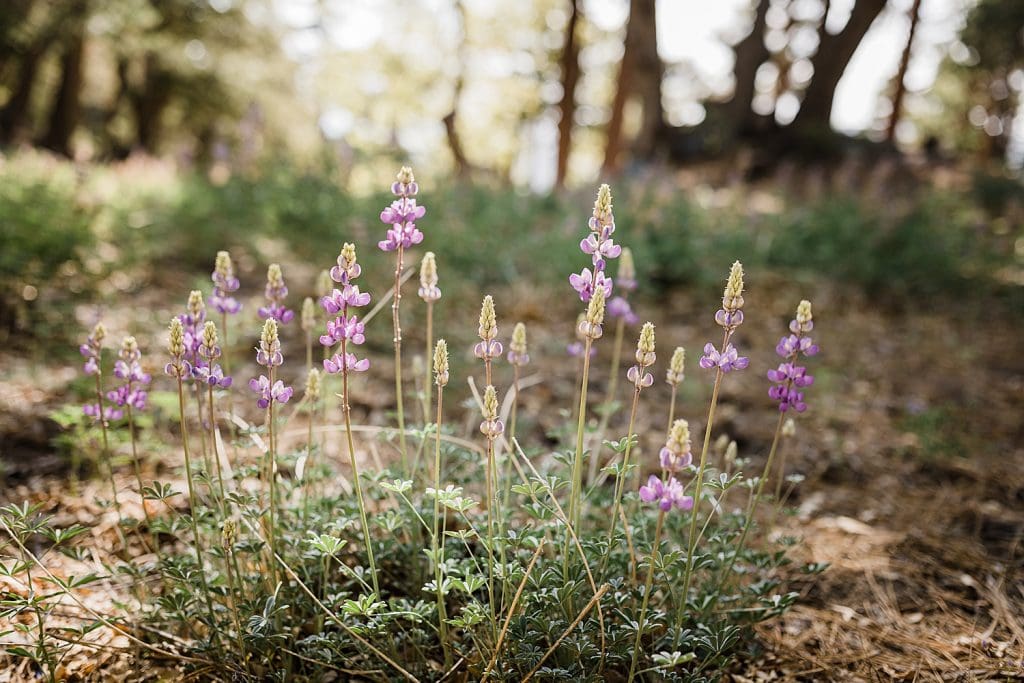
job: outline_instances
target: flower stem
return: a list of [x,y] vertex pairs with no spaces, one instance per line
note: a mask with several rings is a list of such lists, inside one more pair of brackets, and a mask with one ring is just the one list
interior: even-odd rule
[[[352,432],[349,398],[349,382],[347,362],[343,360],[342,367],[342,379],[343,383],[342,404],[347,444],[352,472],[353,484],[357,499],[364,539],[374,592],[380,597],[380,592],[369,527],[367,519],[365,503],[362,491]],[[347,359],[347,340],[341,339],[341,359]]]
[[633,652],[632,660],[628,678],[629,683],[633,682],[636,672],[636,666],[638,661],[645,618],[653,583],[656,557],[659,553],[660,540],[666,511],[661,510],[657,520],[654,540],[652,545],[647,577],[645,583],[644,593],[637,625],[637,632]]
[[213,385],[209,385],[208,392],[208,414],[210,422],[211,436],[211,442],[216,470],[220,497],[220,508],[222,520],[226,518],[226,496],[222,468],[220,455],[217,446]]
[[666,428],[666,432],[670,431],[675,418],[675,414],[678,385],[674,384],[671,387],[670,405],[669,410],[668,423]]
[[[269,509],[269,526],[268,533],[270,549],[273,557],[277,554],[276,502],[276,442],[274,405],[276,400],[272,397],[268,405],[267,419],[268,431],[268,476],[270,500]],[[269,369],[269,383],[272,388],[275,381],[275,372],[272,364]],[[277,571],[276,565],[272,562],[272,579],[275,586],[278,584]]]
[[608,535],[608,548],[602,561],[599,573],[602,575],[609,559],[619,514],[624,485],[628,468],[633,439],[633,433],[638,406],[640,389],[638,385],[634,391],[627,433],[627,443],[624,453],[621,467],[617,475],[613,501],[612,517]]
[[123,548],[127,549],[127,543],[121,528],[122,511],[117,492],[117,488],[113,470],[112,455],[110,448],[100,376],[99,371],[95,375],[95,386],[98,404],[98,415],[101,429],[103,448],[102,456],[106,462],[108,478],[110,483],[116,512],[118,518],[115,526]]
[[401,348],[401,331],[399,310],[401,297],[401,275],[403,263],[404,249],[400,243],[397,250],[394,291],[392,307],[395,359],[396,408],[398,425],[401,472],[406,473],[408,468],[403,403]]
[[604,437],[610,418],[616,394],[625,326],[625,318],[619,318],[616,325],[616,329],[608,388],[597,432],[594,448],[594,452],[589,464],[587,482],[593,484],[597,475],[599,457],[603,444]]
[[[585,341],[583,353],[583,367],[581,375],[576,445],[575,455],[573,464],[568,516],[568,523],[574,527],[578,526],[582,475],[582,463],[584,447],[584,431],[586,419],[586,408],[588,381],[590,366],[590,353],[593,340],[588,336]],[[570,539],[567,531],[564,554],[563,574],[567,576],[570,551]]]
[[[139,459],[137,449],[134,424],[134,417],[131,403],[129,401],[126,405],[126,410],[133,461],[133,467],[139,489],[140,498],[145,520],[151,536],[150,544],[159,558],[160,554],[159,545],[157,541],[156,533],[153,529],[152,522],[146,503]],[[138,536],[143,539],[141,531]]]
[[434,560],[434,568],[440,639],[444,654],[445,668],[450,669],[452,665],[452,657],[448,642],[446,609],[442,586],[443,576],[444,539],[439,537],[439,529],[441,512],[440,507],[441,455],[441,432],[443,389],[439,386],[437,396],[436,435],[435,439],[434,468],[434,507],[433,530],[431,541],[432,556]]

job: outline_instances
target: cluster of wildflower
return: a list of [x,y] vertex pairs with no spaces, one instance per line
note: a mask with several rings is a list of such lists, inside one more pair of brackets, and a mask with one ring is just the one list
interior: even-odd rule
[[685,351],[683,347],[676,347],[670,360],[669,368],[666,372],[666,381],[671,387],[676,387],[685,379]]
[[266,305],[258,308],[259,317],[265,320],[272,319],[281,324],[286,324],[294,318],[294,312],[283,305],[289,290],[285,284],[280,266],[272,263],[268,268],[265,290]]
[[170,360],[164,367],[165,374],[180,380],[191,378],[192,374],[192,364],[186,359],[185,337],[184,326],[180,315],[172,319],[169,327],[168,350]]
[[583,302],[589,302],[596,291],[602,291],[605,298],[611,297],[613,284],[611,278],[606,275],[606,259],[617,258],[623,249],[614,243],[612,236],[615,230],[610,187],[605,183],[599,189],[592,216],[588,224],[591,233],[580,242],[580,250],[591,256],[593,269],[585,268],[579,273],[572,274],[568,280]]
[[[272,373],[274,368],[283,364],[283,358],[278,333],[277,321],[273,318],[268,318],[265,322],[261,336],[260,344],[257,348],[257,363],[266,367]],[[268,408],[272,402],[287,403],[292,395],[293,389],[284,385],[280,379],[273,383],[266,375],[261,374],[258,378],[251,379],[249,384],[251,389],[259,395],[257,405],[263,409]]]
[[143,387],[148,386],[151,381],[151,376],[143,371],[140,364],[141,354],[135,337],[129,336],[124,339],[119,354],[119,359],[115,362],[113,374],[124,383],[108,392],[107,397],[112,403],[120,408],[127,406],[140,411],[146,408],[148,393]]
[[684,494],[684,486],[675,477],[675,472],[690,466],[692,459],[690,435],[687,420],[680,419],[673,422],[665,445],[659,453],[660,463],[668,478],[664,480],[655,475],[650,475],[647,484],[640,487],[639,494],[642,501],[649,503],[656,503],[662,512],[667,512],[674,508],[681,510],[693,509],[694,499]]
[[729,341],[733,333],[743,321],[743,274],[742,265],[737,261],[732,265],[724,293],[722,307],[715,315],[716,322],[726,330],[721,352],[710,342],[704,346],[704,353],[698,364],[705,369],[718,368],[724,373],[745,368],[749,365],[749,358],[738,355],[738,351]]
[[510,364],[514,366],[521,367],[527,365],[530,359],[527,350],[527,343],[526,328],[523,322],[519,322],[514,327],[507,355],[507,359]]
[[605,310],[605,295],[604,290],[599,289],[594,291],[589,301],[587,311],[583,320],[578,323],[577,330],[580,336],[586,339],[595,340],[599,338],[603,335],[603,326]]
[[[585,348],[585,337],[581,332],[581,326],[586,320],[586,313],[582,312],[577,316],[576,324],[574,328],[577,340],[567,345],[566,350],[569,356],[576,357],[582,356]],[[591,347],[589,355],[592,359],[597,352],[596,347]]]
[[443,387],[447,385],[450,377],[449,372],[449,358],[446,340],[440,339],[436,342],[433,364],[433,368],[435,379],[435,384],[439,387]]
[[241,309],[241,304],[231,294],[239,289],[240,284],[238,279],[235,275],[232,261],[228,251],[219,251],[216,256],[214,272],[210,275],[213,282],[213,291],[209,301],[211,306],[221,314],[237,314]]
[[678,419],[673,422],[665,445],[659,452],[659,458],[662,469],[673,472],[689,467],[692,463],[691,440],[688,422],[684,419]]
[[323,361],[324,370],[332,375],[344,370],[361,372],[369,369],[369,359],[357,359],[355,354],[347,350],[349,344],[359,345],[365,343],[365,326],[356,315],[349,315],[349,308],[363,307],[370,302],[370,293],[360,292],[358,285],[352,283],[361,273],[361,267],[357,262],[355,247],[350,243],[345,243],[337,259],[337,263],[330,271],[330,279],[343,286],[341,289],[333,288],[330,294],[321,298],[321,306],[327,314],[337,316],[332,320],[328,319],[325,334],[320,336],[320,343],[328,349],[339,343],[344,343],[344,353],[337,353]]
[[807,334],[813,329],[813,319],[810,301],[803,300],[799,304],[795,318],[790,323],[790,335],[781,338],[776,348],[777,354],[786,360],[777,369],[767,371],[767,378],[775,384],[769,390],[769,396],[779,403],[780,411],[785,412],[791,407],[798,412],[803,412],[806,408],[802,389],[813,384],[814,377],[806,372],[806,368],[795,363],[801,355],[808,357],[818,353],[819,348]]
[[185,313],[178,316],[183,326],[184,338],[184,357],[190,368],[189,376],[183,376],[182,379],[192,379],[192,371],[199,361],[198,351],[202,340],[202,329],[206,319],[206,309],[201,290],[192,290],[189,296]]
[[216,362],[222,355],[219,339],[215,323],[206,320],[203,331],[202,339],[198,348],[198,353],[195,365],[193,369],[193,377],[215,388],[227,388],[231,386],[233,379],[229,376],[225,376],[221,365]]
[[622,247],[618,272],[614,282],[619,293],[608,302],[608,313],[612,318],[623,319],[626,324],[633,325],[637,323],[639,319],[634,313],[628,300],[628,295],[637,288],[635,266],[631,250],[627,247]]
[[496,315],[492,295],[486,295],[483,300],[479,320],[478,335],[481,340],[474,347],[474,355],[486,362],[490,362],[493,358],[501,356],[503,349],[502,343],[496,339],[498,331],[496,320]]
[[380,213],[380,218],[382,222],[391,226],[387,231],[385,240],[378,242],[378,247],[384,251],[393,251],[401,248],[406,249],[423,241],[423,235],[414,222],[425,215],[425,207],[418,205],[415,197],[418,192],[418,186],[410,167],[402,167],[397,175],[397,180],[391,185],[391,192],[398,198]]
[[670,477],[667,483],[655,475],[650,475],[647,484],[639,488],[639,495],[641,500],[647,503],[656,503],[661,511],[668,512],[674,507],[680,510],[690,510],[693,506],[693,498],[684,494],[684,486],[674,477]]
[[652,386],[654,379],[651,373],[647,372],[647,368],[653,365],[656,360],[654,326],[651,322],[647,322],[643,326],[639,337],[635,354],[636,364],[629,368],[627,372],[627,379],[638,389]]
[[419,297],[426,303],[431,304],[439,300],[443,294],[438,286],[438,278],[435,255],[434,253],[427,251],[421,262],[420,275],[420,286],[418,290]]

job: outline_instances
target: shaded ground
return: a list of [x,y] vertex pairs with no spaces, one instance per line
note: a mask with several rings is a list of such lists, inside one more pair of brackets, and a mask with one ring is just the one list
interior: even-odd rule
[[[751,370],[729,376],[715,430],[737,440],[741,456],[753,458],[750,470],[759,471],[777,416],[767,398],[763,371],[777,362],[772,349],[798,299],[814,295],[817,339],[824,352],[808,364],[818,380],[808,393],[810,404],[788,449],[786,470],[807,477],[791,493],[795,514],[781,522],[779,531],[800,537],[793,557],[832,564],[826,573],[812,581],[794,576],[791,588],[804,596],[788,615],[759,629],[764,651],[735,673],[735,680],[979,680],[1024,676],[1024,378],[1024,359],[1017,321],[979,312],[908,310],[898,314],[831,288],[800,288],[774,279],[758,282],[755,273],[749,284],[748,321],[739,333],[739,343],[751,356]],[[0,437],[8,483],[1,498],[43,500],[59,520],[90,524],[105,513],[92,502],[102,483],[92,482],[76,497],[65,485],[65,465],[49,443],[57,428],[40,417],[61,404],[76,370],[9,356],[2,358]],[[658,322],[658,381],[639,425],[643,459],[651,460],[663,435],[668,390],[660,381],[673,345],[688,349],[688,371],[679,411],[701,435],[709,386],[695,362],[706,338],[718,338],[710,316],[715,304],[681,294],[664,301],[639,303],[639,315]],[[521,318],[530,325],[532,363],[528,374],[539,383],[523,392],[522,418],[539,436],[558,423],[552,405],[569,406],[573,391],[571,364],[563,354],[574,313],[539,299],[534,292],[515,290],[495,295],[503,335]],[[384,346],[371,339],[377,369],[356,387],[357,420],[380,425],[387,421],[389,364]],[[476,311],[449,312],[445,331],[464,329],[466,334],[447,335],[455,348],[469,348]],[[148,319],[131,325],[141,306],[114,312],[112,339],[133,326],[162,332],[162,325]],[[593,395],[603,396],[612,334],[602,340]],[[101,552],[113,527],[101,523],[91,542]],[[457,358],[453,377],[464,377],[471,367],[468,352]],[[407,325],[411,354],[422,348],[415,324]],[[142,341],[146,350],[160,348],[158,335]],[[298,355],[298,341],[286,339],[286,351]],[[622,431],[621,416],[613,420],[610,435]],[[95,667],[96,658],[84,657],[77,665]],[[17,680],[18,672],[10,669],[0,679]],[[626,357],[636,331],[627,334]]]

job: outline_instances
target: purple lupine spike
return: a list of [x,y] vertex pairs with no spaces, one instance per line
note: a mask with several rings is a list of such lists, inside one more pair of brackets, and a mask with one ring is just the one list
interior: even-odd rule
[[132,335],[124,339],[119,354],[119,360],[115,362],[114,375],[124,383],[106,394],[111,404],[119,407],[130,406],[138,411],[145,410],[149,393],[143,388],[151,382],[151,376],[143,371],[140,364],[141,354],[136,340]]
[[749,364],[749,357],[740,357],[737,350],[731,343],[726,345],[725,349],[720,353],[715,346],[709,342],[704,346],[704,354],[699,361],[699,366],[705,369],[718,368],[725,374],[732,371],[745,369]]
[[213,292],[209,300],[211,306],[221,314],[237,314],[241,309],[241,303],[230,295],[239,289],[240,283],[234,273],[234,269],[230,254],[226,251],[219,251],[216,257],[215,268],[211,275],[213,283]]
[[[331,279],[343,285],[341,289],[333,289],[331,294],[321,299],[321,305],[326,313],[337,316],[326,323],[326,331],[319,339],[320,343],[328,349],[343,341],[347,345],[362,345],[365,341],[365,325],[356,314],[350,314],[350,309],[366,306],[371,300],[370,294],[362,291],[352,281],[361,275],[361,268],[357,262],[355,247],[352,243],[345,243],[337,259],[337,265],[331,269]],[[347,351],[343,354],[337,353],[323,361],[324,370],[331,374],[347,371],[363,372],[369,368],[369,359],[358,359],[353,352]]]
[[736,348],[728,341],[738,326],[742,324],[744,300],[742,294],[744,286],[742,264],[737,261],[732,265],[723,296],[722,308],[715,313],[715,321],[725,329],[725,337],[721,351],[709,341],[704,348],[704,354],[699,361],[700,368],[708,369],[714,368],[724,373],[745,369],[749,364],[749,358],[740,356]]
[[587,221],[591,234],[579,242],[581,251],[590,256],[593,269],[585,268],[579,273],[572,273],[569,278],[570,284],[584,302],[589,302],[596,288],[602,288],[606,299],[612,299],[613,280],[605,274],[606,260],[616,258],[622,253],[622,248],[614,243],[611,237],[615,230],[610,187],[605,183],[599,189],[592,217]]
[[294,317],[294,312],[284,305],[284,301],[288,294],[288,289],[285,284],[280,266],[275,263],[268,266],[267,281],[265,291],[266,305],[258,309],[258,314],[263,320],[272,319],[283,325],[291,321]]
[[281,403],[287,403],[290,399],[293,393],[293,389],[284,385],[282,381],[278,380],[272,384],[266,375],[261,375],[257,378],[250,379],[250,388],[258,394],[257,406],[262,409],[268,408],[272,402]]
[[640,487],[639,494],[642,501],[649,503],[657,503],[659,508],[664,512],[670,511],[673,507],[682,510],[690,510],[693,506],[693,498],[684,494],[684,489],[681,483],[672,476],[666,484],[655,475],[650,475],[647,484]]
[[425,207],[418,205],[415,196],[419,191],[410,167],[402,167],[398,175],[398,180],[390,186],[392,193],[398,198],[381,212],[380,218],[382,222],[391,226],[386,233],[386,239],[378,242],[378,247],[384,251],[393,251],[401,247],[406,249],[423,241],[423,235],[414,222],[425,215]]
[[660,464],[663,469],[672,472],[689,467],[692,463],[691,439],[687,420],[679,419],[673,422],[665,446],[660,450],[659,455]]
[[796,316],[791,322],[789,327],[793,333],[781,339],[775,350],[785,361],[775,369],[767,371],[767,378],[775,384],[769,389],[769,397],[779,403],[779,411],[786,412],[791,408],[798,412],[807,410],[802,389],[814,383],[814,377],[806,372],[806,367],[795,364],[801,355],[806,357],[816,355],[820,348],[805,334],[814,328],[810,301],[803,300],[798,307]]

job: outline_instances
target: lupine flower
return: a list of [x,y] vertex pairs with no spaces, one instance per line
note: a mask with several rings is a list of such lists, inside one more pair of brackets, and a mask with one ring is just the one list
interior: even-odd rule
[[578,274],[572,274],[568,280],[583,302],[589,302],[597,290],[602,290],[606,299],[612,296],[612,280],[605,275],[606,259],[617,258],[623,249],[614,243],[611,237],[615,230],[610,187],[605,183],[599,189],[592,216],[588,223],[591,233],[579,243],[583,252],[591,256],[593,271],[586,267]]
[[287,403],[290,399],[294,390],[290,387],[286,387],[282,381],[278,380],[271,385],[270,380],[265,375],[261,375],[257,378],[250,379],[250,388],[259,394],[259,398],[257,402],[258,407],[262,409],[268,408],[272,402],[282,403]]
[[259,308],[258,313],[262,319],[272,319],[281,324],[286,324],[292,320],[295,313],[284,305],[284,301],[288,294],[288,289],[285,284],[280,266],[275,263],[268,266],[267,279],[265,290],[266,305]]
[[474,347],[474,355],[486,361],[501,355],[503,351],[503,345],[496,339],[498,330],[496,322],[496,315],[492,295],[486,295],[483,300],[479,320],[478,335],[481,340]]
[[692,462],[691,441],[690,432],[687,421],[683,419],[678,419],[673,422],[665,445],[660,451],[659,456],[661,467],[666,470],[673,472],[690,466]]
[[807,373],[805,367],[796,364],[800,356],[812,356],[818,353],[819,349],[808,336],[803,336],[814,328],[810,301],[803,300],[798,307],[796,316],[790,323],[791,334],[780,339],[776,349],[777,354],[787,361],[779,365],[777,369],[767,371],[767,378],[775,384],[769,390],[769,397],[778,402],[780,411],[785,412],[791,407],[798,412],[806,410],[803,392],[799,390],[810,385],[814,382],[813,376]]
[[119,360],[115,362],[114,375],[125,383],[106,394],[111,403],[120,407],[130,405],[137,410],[145,410],[148,395],[146,390],[136,385],[146,386],[151,382],[151,376],[143,371],[140,364],[141,355],[136,339],[132,336],[124,338],[119,354]]
[[[104,405],[103,412],[103,421],[113,421],[121,419],[124,415],[124,411],[119,408],[114,407],[110,405]],[[83,406],[83,414],[92,418],[95,422],[100,419],[99,414],[100,412],[98,403],[91,403]]]
[[716,312],[715,321],[726,330],[726,339],[724,347],[720,352],[712,343],[705,344],[704,353],[699,362],[700,367],[705,369],[716,368],[725,373],[746,368],[749,363],[749,358],[738,356],[738,352],[728,340],[736,329],[743,321],[742,309],[744,302],[742,295],[744,286],[742,264],[737,261],[732,265],[723,296],[722,308]]
[[211,276],[213,283],[213,292],[210,298],[210,305],[221,314],[237,314],[241,309],[241,305],[231,294],[239,289],[240,283],[235,275],[232,261],[228,251],[219,251],[216,257],[215,268]]
[[214,321],[207,321],[204,326],[202,341],[198,350],[198,357],[193,372],[195,378],[216,388],[227,388],[231,386],[233,379],[229,376],[225,376],[221,367],[216,361],[222,354],[216,327]]
[[668,512],[674,507],[681,510],[690,510],[693,506],[693,498],[685,495],[682,484],[674,477],[670,477],[669,481],[665,483],[655,475],[651,475],[646,485],[640,487],[639,492],[640,497],[644,502],[651,503],[657,502],[659,508],[664,512]]
[[[359,320],[358,315],[349,315],[349,308],[366,306],[371,300],[370,293],[360,292],[359,287],[352,282],[361,275],[361,267],[358,263],[355,246],[351,243],[344,243],[337,260],[337,265],[331,268],[330,279],[342,285],[342,290],[334,288],[329,295],[322,297],[321,306],[329,315],[340,314],[332,320],[327,321],[325,334],[320,336],[320,344],[329,348],[343,341],[347,344],[359,345],[365,343],[365,324]],[[369,359],[358,359],[355,354],[346,350],[345,354],[337,353],[323,361],[324,370],[330,374],[335,374],[344,370],[362,372],[369,368]]]
[[308,374],[305,388],[304,399],[308,402],[314,402],[319,400],[321,383],[320,380],[320,372],[315,368],[311,368]]
[[712,343],[708,342],[704,348],[704,353],[699,362],[700,367],[705,369],[720,368],[722,372],[727,373],[733,370],[741,370],[746,368],[749,364],[749,357],[738,357],[738,352],[731,343],[726,345],[724,352],[719,352]]
[[527,345],[526,328],[523,322],[519,322],[514,327],[507,357],[508,362],[515,366],[524,366],[529,363],[529,356],[527,352]]
[[639,337],[635,354],[636,363],[627,372],[627,378],[638,389],[653,386],[654,379],[652,374],[645,370],[656,362],[654,325],[648,321],[643,326]]
[[381,212],[380,218],[383,223],[391,225],[386,234],[386,238],[377,244],[382,251],[394,251],[401,246],[404,250],[423,241],[423,234],[416,228],[415,221],[425,215],[425,207],[417,205],[417,201],[414,197],[419,191],[410,167],[402,167],[397,176],[397,181],[391,185],[391,192],[399,198]]
[[597,289],[588,303],[588,307],[585,318],[578,326],[579,333],[585,338],[595,340],[601,337],[603,333],[602,325],[604,320],[605,306],[605,296],[602,289]]
[[435,384],[439,387],[445,387],[449,381],[449,358],[446,340],[440,339],[435,343],[435,348],[433,364],[433,370],[435,378]]
[[685,379],[685,351],[683,347],[677,347],[674,351],[670,361],[670,366],[666,373],[666,382],[671,386],[677,386]]
[[106,327],[101,323],[97,323],[85,342],[79,348],[81,355],[87,359],[83,366],[83,372],[88,376],[92,376],[101,374],[100,364],[102,349],[102,342],[106,335]]
[[306,297],[303,301],[300,318],[300,328],[305,332],[311,332],[315,325],[315,305],[311,297]]
[[633,311],[627,297],[628,293],[636,289],[637,285],[634,261],[631,250],[623,246],[615,282],[622,294],[615,296],[608,302],[607,311],[610,318],[623,319],[626,324],[633,325],[638,322],[638,318]]
[[481,432],[491,440],[502,434],[504,430],[504,426],[502,421],[498,419],[498,400],[495,388],[491,385],[488,385],[485,390],[483,405],[483,415],[484,419],[480,426]]
[[211,365],[204,365],[196,367],[193,372],[194,376],[201,381],[210,385],[216,388],[227,388],[231,386],[233,381],[232,377],[224,375],[223,370],[220,364],[215,363]]
[[202,337],[201,330],[206,318],[206,309],[201,290],[191,290],[187,304],[187,312],[179,317],[183,325],[184,337],[184,357],[193,367],[200,361],[197,355]]
[[283,356],[281,352],[281,345],[279,340],[277,320],[273,318],[268,318],[265,321],[261,335],[260,344],[257,348],[257,363],[270,368],[283,365]]
[[[578,340],[567,345],[566,350],[569,356],[574,357],[578,357],[582,356],[585,348],[584,340],[587,338],[581,332],[581,325],[586,322],[586,313],[582,312],[578,315],[574,329]],[[593,358],[597,352],[597,348],[591,347],[590,352],[590,357]]]
[[442,295],[441,291],[438,286],[438,280],[435,253],[427,251],[421,262],[420,273],[420,286],[418,290],[419,297],[426,303],[433,303],[440,299]]
[[165,365],[164,372],[169,376],[183,380],[192,376],[192,365],[185,357],[186,350],[184,326],[180,316],[172,319],[169,327],[168,352],[171,360]]

